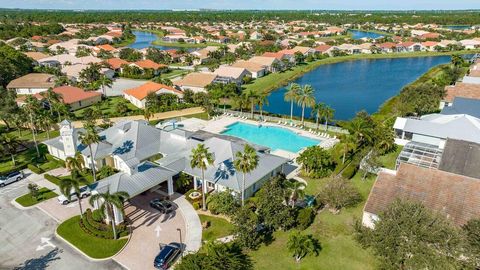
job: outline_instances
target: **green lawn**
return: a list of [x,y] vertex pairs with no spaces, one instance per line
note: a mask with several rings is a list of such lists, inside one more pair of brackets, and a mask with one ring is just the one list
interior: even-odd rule
[[[0,174],[2,174],[16,170],[20,170],[26,168],[27,164],[39,165],[42,166],[46,160],[43,159],[37,160],[37,154],[34,147],[21,152],[20,152],[15,155],[15,167],[10,157],[11,156],[2,156],[0,159]],[[42,157],[47,152],[47,148],[44,144],[39,144],[39,150]],[[44,165],[47,167],[49,165]]]
[[113,240],[98,238],[87,233],[81,228],[79,224],[80,220],[80,216],[76,216],[67,220],[58,226],[57,233],[66,240],[82,251],[89,256],[96,259],[107,258],[112,256],[119,252],[125,245],[128,240],[125,238],[117,240]]
[[[117,104],[122,102],[126,104],[128,108],[128,112],[125,114],[129,115],[136,114],[141,114],[141,110],[140,110],[121,96],[116,96],[118,97],[109,97],[99,103],[100,111],[101,109],[102,114],[107,116],[112,117],[120,116],[116,109]],[[76,118],[81,119],[82,119],[84,113],[87,108],[91,108],[94,106],[99,106],[97,105],[94,105],[81,109],[74,112]]]
[[379,157],[379,160],[383,167],[390,169],[395,169],[396,164],[396,160],[403,148],[403,146],[398,146],[397,144],[395,151],[393,151],[389,153]]
[[179,76],[183,76],[191,72],[192,71],[180,69],[170,69],[169,72],[165,73],[164,73],[160,76],[163,78],[171,79]]
[[[322,247],[318,256],[310,255],[303,259],[300,263],[296,263],[286,247],[286,243],[288,239],[289,232],[278,231],[274,233],[275,240],[267,246],[263,244],[258,250],[249,252],[255,264],[255,269],[333,269],[355,269],[362,270],[375,268],[376,260],[369,250],[364,250],[354,239],[352,225],[356,219],[361,219],[362,211],[365,201],[369,193],[374,181],[374,177],[370,177],[363,181],[361,179],[361,175],[357,174],[352,181],[362,195],[364,201],[355,207],[341,210],[339,214],[335,215],[327,210],[325,210],[318,214],[314,222],[305,232],[314,235],[319,241]],[[312,180],[317,181],[309,187],[307,187],[307,193],[316,193],[325,182],[325,180]]]
[[40,189],[39,190],[39,194],[38,199],[36,199],[29,194],[26,194],[17,198],[15,201],[21,205],[25,207],[33,206],[34,205],[41,202],[55,197],[59,195],[56,193],[44,187]]
[[202,237],[204,241],[208,241],[213,240],[233,234],[232,233],[233,229],[233,225],[226,220],[222,218],[220,218],[204,215],[199,215],[201,222],[209,221],[211,226],[206,229],[203,229],[202,233]]

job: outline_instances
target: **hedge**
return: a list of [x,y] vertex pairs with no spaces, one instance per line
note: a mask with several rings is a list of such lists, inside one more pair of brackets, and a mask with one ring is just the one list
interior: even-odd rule
[[29,169],[34,173],[37,174],[42,174],[43,172],[43,170],[36,166],[31,164],[28,164],[27,167]]
[[[88,233],[97,237],[108,239],[113,239],[113,231],[111,225],[106,224],[101,222],[95,221],[91,209],[87,209],[84,214],[84,218],[80,220],[80,225],[84,231]],[[128,229],[126,225],[122,224],[116,226],[117,231],[117,236],[122,237],[128,235]]]
[[353,162],[352,163],[348,165],[348,167],[343,170],[342,175],[343,178],[350,179],[355,175],[358,170],[358,165]]
[[44,178],[49,181],[56,185],[59,185],[61,180],[61,179],[55,176],[48,174],[44,174]]
[[297,228],[301,230],[305,230],[307,228],[313,223],[315,216],[315,212],[313,208],[305,208],[300,210],[299,209],[298,214],[296,220],[297,224]]
[[55,157],[50,154],[46,153],[48,154],[45,154],[45,159],[46,157],[47,161],[57,162],[56,163],[61,165],[62,167],[66,167],[65,161],[59,159]]

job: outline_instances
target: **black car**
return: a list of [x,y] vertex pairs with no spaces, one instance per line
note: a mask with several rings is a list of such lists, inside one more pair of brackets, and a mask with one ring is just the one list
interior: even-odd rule
[[182,249],[181,244],[173,242],[162,248],[157,256],[155,257],[154,262],[154,266],[156,269],[160,269],[165,270],[172,266],[177,258],[181,252]]
[[165,214],[167,214],[173,211],[174,207],[174,206],[172,202],[167,200],[154,199],[150,201],[150,206],[155,209],[156,209],[162,213]]

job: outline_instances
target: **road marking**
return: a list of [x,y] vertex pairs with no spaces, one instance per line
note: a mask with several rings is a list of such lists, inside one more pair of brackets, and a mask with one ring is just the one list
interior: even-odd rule
[[51,242],[51,238],[49,238],[41,237],[41,243],[44,245],[38,245],[36,249],[36,251],[40,251],[45,249],[46,247],[50,247],[55,248],[56,246],[52,243]]
[[160,237],[160,233],[162,230],[160,226],[158,225],[157,225],[154,230],[156,233],[156,237],[159,238]]

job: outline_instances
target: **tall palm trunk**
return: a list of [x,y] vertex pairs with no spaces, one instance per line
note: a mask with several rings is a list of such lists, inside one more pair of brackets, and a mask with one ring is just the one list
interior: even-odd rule
[[291,101],[290,116],[290,120],[293,121],[293,100]]
[[95,160],[94,159],[92,149],[90,144],[89,147],[89,148],[91,160],[91,168],[93,176],[94,182],[96,182],[96,175],[95,162],[94,164]]
[[13,153],[12,152],[10,153],[11,157],[13,166],[17,165],[16,164],[15,157]]
[[114,236],[114,240],[118,239],[117,238],[116,227],[115,215],[113,207],[115,207],[110,204],[109,203],[107,207],[111,218],[111,220],[110,221],[112,225],[112,228]]
[[82,200],[80,194],[78,194],[78,201],[80,213],[81,218],[83,219],[83,213],[82,204]]
[[317,113],[316,118],[316,130],[320,129],[319,128],[319,116]]
[[37,157],[40,157],[40,154],[37,141],[36,136],[35,128],[34,125],[33,121],[33,117],[30,113],[29,118],[30,116],[30,123],[32,134],[32,136],[36,150],[37,154]]
[[242,186],[241,196],[241,200],[242,206],[244,206],[245,194],[245,173],[243,173]]
[[205,211],[207,210],[206,205],[206,183],[204,174],[204,170],[202,168],[202,210]]
[[328,127],[328,119],[326,116],[325,121],[325,125],[324,128],[325,126],[325,131],[327,131]]
[[251,105],[251,117],[253,120],[254,116],[254,103],[252,100]]
[[305,103],[302,103],[302,115],[301,119],[302,123],[302,126],[304,126],[304,115],[305,107]]

